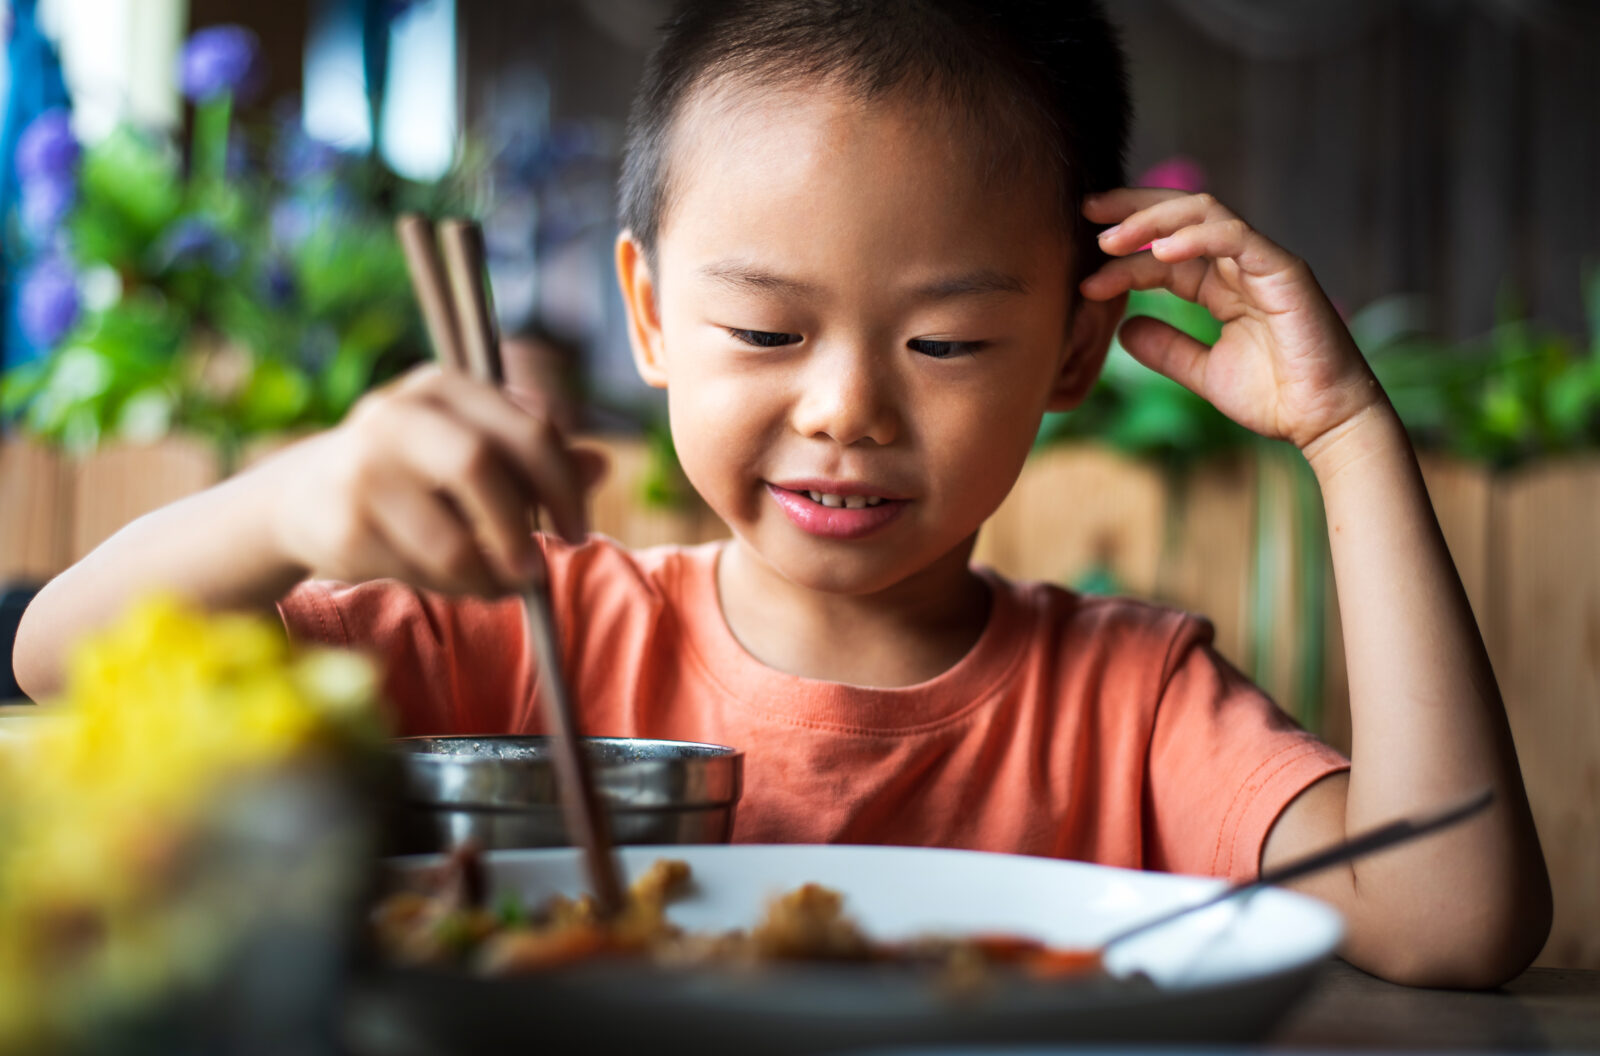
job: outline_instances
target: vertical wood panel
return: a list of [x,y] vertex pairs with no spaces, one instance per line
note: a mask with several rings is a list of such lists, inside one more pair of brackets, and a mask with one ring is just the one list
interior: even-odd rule
[[1232,456],[1197,467],[1173,484],[1179,519],[1171,551],[1165,561],[1156,594],[1161,600],[1209,617],[1215,625],[1217,650],[1238,667],[1248,664],[1249,622],[1249,593],[1255,524],[1255,477],[1252,463],[1243,456]]
[[1298,544],[1295,478],[1302,468],[1296,461],[1274,449],[1268,454],[1258,450],[1255,457],[1256,490],[1254,508],[1257,526],[1252,534],[1250,585],[1252,600],[1245,623],[1248,663],[1243,667],[1284,711],[1304,722],[1304,702],[1299,699],[1297,676],[1303,661],[1299,631],[1300,593],[1297,578]]
[[69,556],[64,526],[70,516],[70,498],[61,457],[55,452],[18,436],[0,441],[0,583],[15,581],[44,582],[66,566]]
[[1507,479],[1495,490],[1493,504],[1492,654],[1554,890],[1555,916],[1552,934],[1539,963],[1567,967],[1600,968],[1600,555],[1595,534],[1600,522],[1600,463],[1589,461],[1535,467]]
[[974,558],[1011,578],[1070,583],[1098,564],[1108,567],[1125,592],[1149,596],[1156,591],[1167,499],[1164,479],[1158,469],[1103,449],[1073,445],[1046,449],[1031,457],[1019,481],[981,534]]
[[174,437],[149,445],[111,447],[85,456],[76,464],[73,486],[73,516],[69,533],[72,560],[77,560],[130,521],[142,515],[216,483],[220,476],[216,453],[207,442],[194,438]]
[[686,489],[686,500],[681,507],[657,508],[646,506],[643,500],[643,485],[649,471],[649,453],[645,444],[635,438],[591,437],[581,439],[581,446],[603,450],[609,461],[609,471],[590,497],[590,523],[593,530],[611,537],[629,547],[640,548],[666,544],[691,544],[725,535],[726,531],[697,495]]

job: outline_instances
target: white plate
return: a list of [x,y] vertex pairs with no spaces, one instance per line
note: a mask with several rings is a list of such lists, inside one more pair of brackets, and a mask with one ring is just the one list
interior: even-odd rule
[[[1246,1041],[1262,1037],[1338,945],[1343,925],[1333,909],[1288,891],[1271,890],[1173,923],[1114,949],[1107,964],[1114,975],[1147,974],[1157,985],[1007,982],[976,998],[955,1001],[922,978],[890,972],[821,966],[749,973],[665,973],[612,967],[493,982],[434,973],[398,973],[375,980],[352,1004],[352,1036],[361,1051],[395,1053],[492,1052],[540,1043],[606,1050],[643,1044],[652,1051],[737,1052],[813,1052],[858,1046],[939,1041]],[[659,857],[682,858],[691,866],[695,889],[671,908],[669,917],[684,928],[714,930],[751,926],[771,897],[808,881],[843,892],[847,910],[873,938],[890,940],[930,933],[1006,932],[1065,947],[1090,947],[1130,925],[1218,890],[1220,881],[1125,870],[1052,859],[942,849],[856,846],[734,845],[630,847],[619,851],[627,875],[636,875]],[[496,851],[487,858],[492,893],[514,892],[531,902],[584,890],[576,851]],[[434,857],[396,860],[401,871],[429,866]]]

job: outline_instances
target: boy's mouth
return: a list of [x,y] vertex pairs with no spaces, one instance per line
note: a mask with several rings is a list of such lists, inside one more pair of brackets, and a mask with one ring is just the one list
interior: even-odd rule
[[909,501],[895,496],[870,494],[860,486],[821,481],[791,481],[781,484],[767,482],[768,491],[792,523],[809,534],[832,539],[855,539],[872,533],[896,518]]

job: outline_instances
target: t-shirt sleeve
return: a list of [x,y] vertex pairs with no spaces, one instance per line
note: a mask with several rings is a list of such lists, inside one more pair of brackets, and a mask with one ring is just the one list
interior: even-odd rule
[[1274,821],[1297,795],[1321,778],[1348,768],[1348,759],[1298,726],[1257,687],[1214,650],[1210,622],[1184,616],[1170,644],[1152,728],[1147,771],[1145,860],[1151,867],[1174,872],[1222,876],[1238,882],[1258,876],[1261,852]]
[[505,732],[525,727],[532,676],[519,602],[514,598],[495,601],[441,597],[389,579],[353,585],[327,581],[302,582],[277,604],[291,639],[364,651],[381,663],[383,695],[398,736]]

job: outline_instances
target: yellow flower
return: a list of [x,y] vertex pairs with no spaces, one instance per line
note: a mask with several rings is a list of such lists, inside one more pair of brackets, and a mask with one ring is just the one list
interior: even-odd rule
[[368,661],[346,653],[294,650],[276,623],[253,616],[203,614],[171,598],[155,597],[133,607],[114,625],[82,642],[72,653],[60,719],[46,720],[21,744],[0,747],[0,1010],[0,1050],[47,1042],[83,1019],[82,996],[113,1010],[156,998],[182,974],[200,971],[223,949],[228,937],[189,908],[165,904],[186,844],[213,805],[253,777],[314,753],[371,743],[380,732],[375,716],[376,678]]

